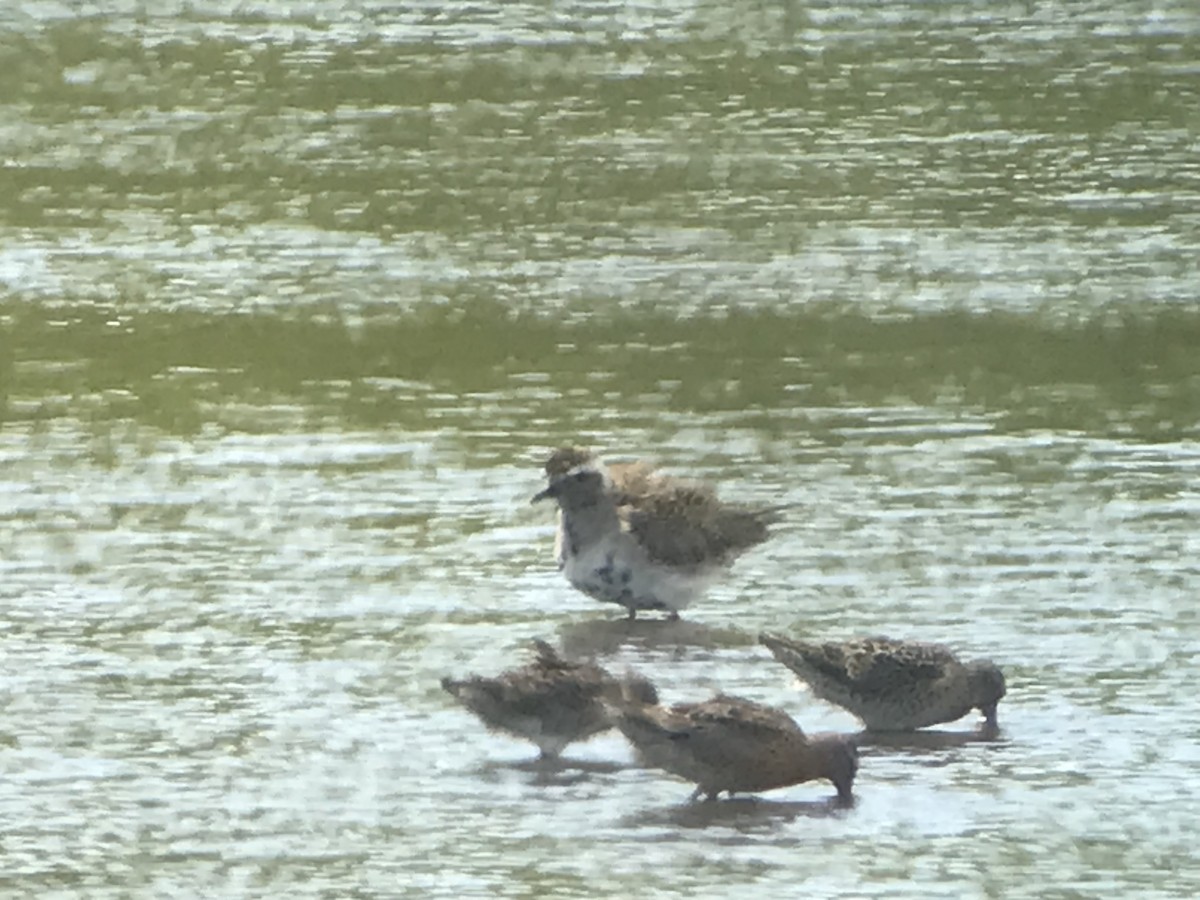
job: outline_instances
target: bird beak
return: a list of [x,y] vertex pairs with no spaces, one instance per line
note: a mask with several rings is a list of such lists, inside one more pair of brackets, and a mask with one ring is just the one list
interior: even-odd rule
[[997,704],[992,704],[982,708],[981,711],[985,718],[985,724],[988,729],[998,729],[997,712]]
[[554,484],[552,484],[533,496],[531,499],[531,504],[555,497],[558,494]]
[[848,807],[853,805],[854,801],[851,782],[843,781],[834,785],[837,790],[837,805],[844,807]]

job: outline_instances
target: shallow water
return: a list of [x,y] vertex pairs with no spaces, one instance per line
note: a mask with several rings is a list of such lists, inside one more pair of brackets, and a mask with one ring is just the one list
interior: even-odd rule
[[[84,18],[54,3],[1,14],[0,412],[0,893],[16,896],[742,896],[750,885],[817,896],[1194,896],[1200,728],[1193,681],[1200,546],[1200,313],[1196,293],[1200,16],[1189,3],[1036,5],[982,14],[973,4],[409,6],[313,2],[279,13],[206,2]],[[514,666],[534,634],[655,678],[669,701],[725,690],[783,706],[811,731],[855,729],[853,718],[810,697],[753,640],[764,628],[813,637],[877,633],[942,641],[1001,663],[1009,679],[998,742],[957,741],[973,720],[938,729],[952,737],[865,748],[853,809],[833,810],[823,783],[720,804],[686,804],[690,786],[641,768],[614,734],[569,749],[564,768],[531,766],[534,749],[487,733],[438,687],[441,675]],[[571,590],[553,568],[551,511],[529,505],[547,451],[571,440],[716,482],[726,497],[793,506],[789,518],[678,623],[636,622]]]

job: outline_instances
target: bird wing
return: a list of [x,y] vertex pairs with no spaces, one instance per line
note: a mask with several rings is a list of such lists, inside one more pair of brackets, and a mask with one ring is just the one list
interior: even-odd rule
[[670,710],[692,722],[695,728],[719,728],[758,737],[781,733],[803,733],[798,724],[783,711],[732,695],[719,694],[703,702],[676,705]]
[[671,565],[692,566],[714,562],[724,563],[738,553],[766,539],[770,522],[777,521],[777,511],[769,509],[753,509],[723,504],[704,486],[673,482],[668,490],[638,495],[627,495],[618,510],[626,526],[653,560]]
[[603,688],[603,680],[592,673],[576,671],[569,668],[545,667],[535,665],[503,674],[492,681],[497,700],[515,713],[526,713],[534,716],[549,705],[577,708],[593,701],[599,696]]
[[791,717],[780,711],[739,698],[721,695],[700,703],[675,705],[669,711],[673,724],[671,740],[687,743],[688,753],[702,765],[740,768],[756,765],[771,748],[805,742],[805,734]]
[[570,661],[562,658],[552,646],[542,640],[534,639],[533,644],[538,657],[526,666],[510,670],[493,677],[472,676],[461,681],[451,683],[453,691],[465,705],[483,713],[484,708],[503,709],[513,714],[535,715],[548,705],[578,707],[597,699],[613,681],[607,672],[595,664]]
[[944,678],[950,666],[956,666],[957,662],[947,649],[939,645],[900,641],[883,638],[870,638],[838,644],[819,645],[822,651],[809,656],[809,663],[824,673],[845,683],[850,689],[863,696],[877,696],[886,694],[898,685],[930,684]]

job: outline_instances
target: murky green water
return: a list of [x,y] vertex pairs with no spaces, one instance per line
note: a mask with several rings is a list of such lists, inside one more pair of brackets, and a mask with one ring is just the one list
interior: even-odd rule
[[[1192,897],[1199,891],[1200,705],[1195,692],[1200,500],[1200,10],[1192,2],[1028,4],[385,4],[115,4],[112,15],[81,15],[72,4],[20,3],[0,17],[0,896],[745,896],[751,888],[817,897]],[[687,806],[688,785],[640,769],[615,735],[573,748],[561,772],[527,768],[533,749],[487,734],[437,687],[442,674],[512,666],[535,634],[654,676],[672,701],[723,689],[786,707],[810,730],[853,729],[853,719],[803,693],[751,638],[764,627],[817,637],[879,632],[944,641],[1003,663],[1009,679],[1001,743],[866,750],[853,810],[829,814],[827,785],[802,786],[748,802]],[[553,570],[549,511],[528,505],[547,449],[572,440],[718,481],[725,495],[796,504],[792,518],[675,628],[647,625],[632,634]]]

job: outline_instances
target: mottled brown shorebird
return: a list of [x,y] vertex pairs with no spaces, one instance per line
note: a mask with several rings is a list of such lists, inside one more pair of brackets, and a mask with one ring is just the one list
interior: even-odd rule
[[880,637],[821,643],[799,641],[764,633],[758,639],[782,663],[808,684],[813,694],[854,714],[872,731],[909,731],[958,719],[977,707],[985,717],[984,727],[997,729],[997,704],[1006,694],[1005,679],[1000,669],[990,660],[961,661],[949,648],[939,644],[897,640]]
[[779,519],[780,508],[743,506],[721,502],[709,486],[662,475],[646,462],[603,464],[591,452],[574,446],[557,449],[544,466],[550,484],[532,500],[555,499],[560,509],[554,552],[560,569],[573,586],[595,599],[625,606],[632,620],[639,610],[665,610],[672,619],[705,591],[713,579],[726,570],[741,553],[767,539],[770,525]]
[[657,695],[652,684],[634,674],[617,679],[595,663],[565,660],[547,641],[533,639],[536,657],[530,664],[490,677],[471,676],[460,680],[442,678],[441,685],[490,729],[530,741],[538,746],[543,759],[556,758],[568,744],[586,739],[613,727],[610,703],[623,696],[639,698],[644,702],[657,702]]
[[672,773],[698,785],[690,798],[715,799],[719,793],[759,792],[819,779],[832,781],[840,802],[849,803],[859,760],[853,741],[842,735],[806,735],[791,717],[777,709],[734,696],[718,695],[706,701],[663,707],[626,696],[619,704],[615,722],[645,764]]

